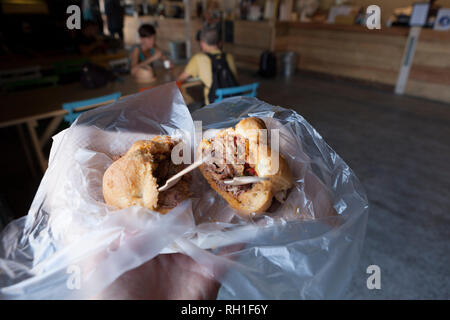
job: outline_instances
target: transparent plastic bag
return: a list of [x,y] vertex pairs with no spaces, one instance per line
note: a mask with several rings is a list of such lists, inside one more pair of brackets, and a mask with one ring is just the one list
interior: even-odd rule
[[[210,105],[190,114],[175,84],[167,84],[121,100],[111,105],[86,112],[68,129],[55,136],[50,155],[49,165],[27,216],[10,223],[0,235],[0,299],[73,299],[103,297],[101,292],[124,289],[114,285],[121,276],[162,254],[183,253],[207,269],[207,273],[221,284],[218,299],[307,299],[338,298],[346,288],[357,265],[364,237],[368,211],[368,203],[364,190],[353,172],[302,117],[291,110],[273,106],[253,98],[235,97]],[[125,153],[134,141],[162,134],[179,137],[193,153],[195,149],[194,120],[201,121],[206,133],[232,126],[249,115],[262,118],[269,129],[280,129],[280,150],[289,164],[295,183],[283,205],[275,201],[265,214],[249,220],[236,215],[221,197],[212,190],[197,170],[193,172],[192,186],[193,196],[165,215],[144,208],[134,207],[118,210],[105,205],[102,194],[102,176],[115,156]],[[108,292],[108,297],[115,297],[114,292]]]

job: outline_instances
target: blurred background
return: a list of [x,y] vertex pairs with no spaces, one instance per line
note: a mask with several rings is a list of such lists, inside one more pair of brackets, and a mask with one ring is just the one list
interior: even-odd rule
[[[195,0],[116,0],[0,0],[0,168],[0,229],[13,219],[26,215],[46,168],[53,135],[68,127],[82,111],[176,80],[191,112],[226,95],[251,95],[272,104],[294,109],[313,125],[333,149],[348,163],[365,186],[371,206],[366,240],[358,269],[344,299],[449,299],[450,253],[450,0],[426,1],[392,0],[228,0],[217,1]],[[196,55],[209,50],[225,52],[231,70],[237,80],[231,91],[218,91],[208,100],[212,80],[205,79]],[[382,277],[382,289],[369,290],[366,285],[368,265],[380,265]],[[212,49],[201,45],[201,29],[216,29],[218,38]],[[76,5],[80,11],[66,11],[70,5]],[[376,9],[366,11],[369,5],[378,5],[379,18]],[[80,29],[67,27],[76,23],[78,17]],[[213,62],[207,67],[214,73]],[[143,31],[142,25],[153,26]]]

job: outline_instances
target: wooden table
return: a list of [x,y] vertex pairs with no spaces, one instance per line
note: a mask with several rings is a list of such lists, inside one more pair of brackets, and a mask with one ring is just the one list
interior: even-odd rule
[[[75,83],[67,85],[37,89],[27,91],[10,93],[0,95],[1,108],[0,109],[0,128],[12,126],[17,126],[21,140],[24,145],[27,158],[29,164],[33,169],[33,163],[26,139],[23,130],[22,125],[26,125],[28,131],[31,139],[31,144],[38,160],[41,169],[44,173],[48,165],[47,159],[42,150],[43,147],[61,123],[67,111],[61,108],[63,103],[68,102],[88,99],[113,93],[119,91],[122,93],[122,97],[137,93],[142,88],[151,87],[176,80],[176,77],[181,73],[183,66],[176,66],[171,70],[159,69],[155,69],[156,81],[152,83],[137,83],[130,75],[126,75],[115,82],[109,83],[104,87],[96,89],[86,89],[79,83]],[[181,90],[187,104],[194,100],[186,93],[186,88],[196,85],[200,85],[201,81],[193,81],[182,85]],[[52,118],[40,137],[37,134],[36,129],[39,120]]]

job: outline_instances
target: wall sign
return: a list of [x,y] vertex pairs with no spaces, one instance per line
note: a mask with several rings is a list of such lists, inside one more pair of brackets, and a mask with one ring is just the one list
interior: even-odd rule
[[437,30],[450,30],[450,8],[440,8],[438,12],[434,26],[434,29]]

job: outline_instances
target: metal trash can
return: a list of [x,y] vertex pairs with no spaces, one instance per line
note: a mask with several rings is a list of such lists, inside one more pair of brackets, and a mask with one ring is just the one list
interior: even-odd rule
[[290,51],[289,51],[282,54],[281,58],[282,74],[286,77],[292,76],[295,72],[299,57],[297,53]]
[[178,62],[178,61],[186,59],[186,43],[182,41],[171,41],[169,44],[170,48],[170,52],[171,58],[174,62]]

